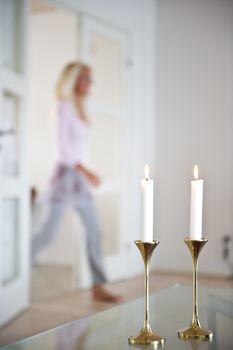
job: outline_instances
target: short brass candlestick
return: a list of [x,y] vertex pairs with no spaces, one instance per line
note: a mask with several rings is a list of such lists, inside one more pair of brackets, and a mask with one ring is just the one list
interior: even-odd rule
[[149,314],[149,262],[153,252],[155,248],[159,243],[159,241],[145,242],[136,239],[135,243],[138,248],[139,249],[143,259],[145,271],[144,276],[145,299],[144,314],[144,322],[141,332],[136,336],[130,336],[128,340],[130,345],[153,345],[154,348],[158,348],[160,346],[164,344],[165,339],[155,334],[152,330],[150,325]]
[[213,332],[210,330],[202,327],[199,320],[198,311],[198,283],[197,278],[198,260],[199,254],[203,247],[206,243],[208,239],[193,240],[186,238],[184,241],[188,247],[190,251],[192,257],[193,265],[193,312],[192,321],[190,327],[183,329],[179,330],[178,333],[179,338],[184,339],[198,339],[207,341],[212,340],[213,336]]

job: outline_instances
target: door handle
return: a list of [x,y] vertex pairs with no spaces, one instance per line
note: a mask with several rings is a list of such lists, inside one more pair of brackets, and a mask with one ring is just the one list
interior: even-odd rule
[[[15,134],[15,129],[11,129],[1,130],[0,128],[0,138],[3,137]],[[0,144],[0,152],[1,152],[3,148],[2,144]]]

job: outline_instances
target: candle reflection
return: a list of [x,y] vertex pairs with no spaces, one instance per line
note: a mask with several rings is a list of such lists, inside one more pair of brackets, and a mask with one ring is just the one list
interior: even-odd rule
[[88,318],[84,318],[79,320],[72,323],[68,326],[66,327],[58,328],[56,340],[56,350],[79,350],[83,349],[84,343],[88,334],[88,327],[89,323]]

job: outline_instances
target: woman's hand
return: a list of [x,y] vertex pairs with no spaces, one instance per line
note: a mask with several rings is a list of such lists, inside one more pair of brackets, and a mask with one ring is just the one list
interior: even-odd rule
[[99,177],[95,174],[87,169],[87,168],[80,164],[79,163],[76,167],[76,169],[82,172],[86,177],[91,184],[96,187],[100,185],[101,181]]
[[93,186],[98,187],[100,185],[101,181],[99,177],[95,174],[91,172],[88,172],[87,175],[87,177],[89,181]]

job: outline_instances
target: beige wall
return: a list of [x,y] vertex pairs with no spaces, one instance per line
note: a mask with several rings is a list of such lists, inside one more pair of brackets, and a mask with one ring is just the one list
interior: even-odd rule
[[[48,185],[48,181],[52,174],[56,160],[56,124],[54,88],[57,78],[61,70],[66,63],[76,59],[77,55],[77,20],[75,14],[61,10],[37,13],[30,16],[29,31],[30,66],[29,75],[30,81],[29,126],[30,148],[29,153],[30,179],[31,185],[35,186],[40,192],[45,190]],[[72,231],[73,215],[69,212],[65,214],[59,236],[55,243],[44,250],[38,260],[48,263],[64,265],[72,264],[74,257],[74,239]],[[39,229],[43,216],[39,212],[45,208],[40,207],[36,215]]]
[[29,119],[30,123],[30,143],[31,147],[30,154],[30,176],[32,184],[36,184],[39,189],[44,189],[53,168],[56,158],[56,116],[54,110],[55,106],[54,87],[58,76],[61,70],[66,63],[76,59],[77,55],[77,31],[76,18],[75,14],[63,11],[51,11],[35,14],[30,16],[29,29],[30,71],[29,69],[30,87],[30,107],[29,111],[30,117]]
[[191,269],[191,263],[186,246],[182,243],[182,237],[189,235],[190,182],[193,164],[198,163],[200,167],[200,175],[204,180],[204,219],[203,234],[210,240],[202,252],[200,270],[215,273],[230,273],[221,258],[222,248],[222,235],[233,232],[233,159],[232,155],[233,143],[233,97],[233,2],[228,0],[164,0],[158,2],[159,7],[158,54],[159,63],[158,68],[158,110],[156,136],[157,144],[156,150],[157,154],[158,209],[155,215],[158,221],[157,234],[162,243],[158,252],[157,263],[160,268],[175,269]]

